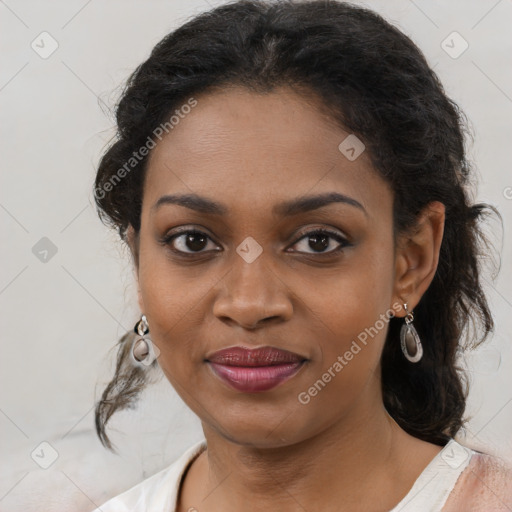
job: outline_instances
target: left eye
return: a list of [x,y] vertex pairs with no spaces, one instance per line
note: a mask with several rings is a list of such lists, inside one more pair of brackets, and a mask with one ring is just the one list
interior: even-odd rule
[[[346,239],[338,233],[325,230],[314,230],[307,233],[298,240],[294,245],[300,244],[302,240],[305,240],[304,245],[310,248],[314,249],[314,251],[308,254],[321,254],[338,252],[348,245],[350,245]],[[340,244],[332,250],[327,250],[331,244],[332,239],[333,239]]]

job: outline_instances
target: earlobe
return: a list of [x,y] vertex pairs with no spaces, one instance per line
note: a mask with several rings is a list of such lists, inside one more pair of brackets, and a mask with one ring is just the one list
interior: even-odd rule
[[399,236],[396,253],[395,264],[394,302],[398,300],[401,304],[407,302],[410,309],[414,309],[432,282],[438,266],[439,256],[444,231],[445,213],[445,205],[437,201],[428,204],[419,215],[417,223],[412,230]]

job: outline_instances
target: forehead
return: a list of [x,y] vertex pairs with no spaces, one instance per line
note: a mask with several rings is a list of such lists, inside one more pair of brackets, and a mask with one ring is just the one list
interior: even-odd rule
[[217,199],[234,211],[262,208],[270,210],[273,203],[300,196],[335,191],[352,197],[362,204],[370,214],[376,201],[382,207],[391,202],[391,192],[388,186],[372,167],[369,156],[363,151],[355,160],[351,160],[339,149],[339,145],[351,134],[336,124],[315,101],[286,88],[277,89],[269,93],[257,93],[241,88],[231,88],[196,96],[197,104],[187,113],[175,118],[176,123],[151,152],[147,166],[144,191],[143,210],[148,210],[162,195],[179,192],[192,193]]

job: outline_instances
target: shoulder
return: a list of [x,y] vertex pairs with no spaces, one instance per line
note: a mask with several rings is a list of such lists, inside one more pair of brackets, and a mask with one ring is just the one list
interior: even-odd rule
[[463,510],[489,512],[509,512],[512,508],[512,467],[497,457],[483,453],[475,452],[466,468],[458,480],[443,510],[447,512]]
[[165,468],[126,491],[110,499],[91,512],[160,512],[163,510],[174,510],[175,504],[177,499],[180,482],[185,471],[189,465],[206,447],[206,442],[203,440],[190,447],[174,462],[169,466]]

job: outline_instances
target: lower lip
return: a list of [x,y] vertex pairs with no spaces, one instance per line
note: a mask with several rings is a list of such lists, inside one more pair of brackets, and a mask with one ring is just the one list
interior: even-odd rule
[[225,382],[238,391],[247,392],[262,392],[273,388],[295,375],[302,366],[303,362],[281,364],[272,366],[250,367],[231,366],[210,362],[210,365],[216,374]]

